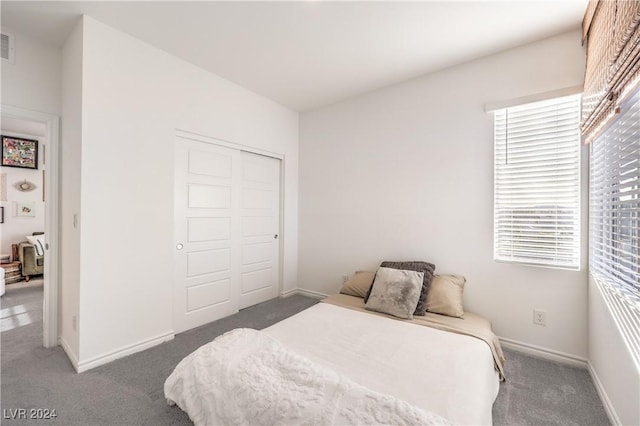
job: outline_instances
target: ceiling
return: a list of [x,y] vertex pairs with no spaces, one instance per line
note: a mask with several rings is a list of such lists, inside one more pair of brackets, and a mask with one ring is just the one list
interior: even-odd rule
[[490,1],[430,1],[324,2],[320,1],[278,2],[135,1],[129,2],[46,1],[42,2],[8,1],[2,0],[2,26],[58,46],[62,45],[80,15],[85,14],[275,101],[293,110],[306,111],[496,52],[541,39],[579,27],[588,0]]

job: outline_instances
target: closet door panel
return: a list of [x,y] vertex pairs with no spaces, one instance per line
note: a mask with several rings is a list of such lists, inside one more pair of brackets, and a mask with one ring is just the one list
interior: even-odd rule
[[238,311],[239,261],[240,225],[239,221],[240,189],[240,151],[211,144],[177,137],[175,148],[175,199],[174,211],[175,215],[174,326],[176,332],[184,331],[229,315]]
[[242,165],[241,250],[241,263],[240,267],[241,275],[240,308],[242,308],[277,297],[279,285],[280,246],[279,241],[280,207],[280,160],[251,153],[243,152],[241,156]]

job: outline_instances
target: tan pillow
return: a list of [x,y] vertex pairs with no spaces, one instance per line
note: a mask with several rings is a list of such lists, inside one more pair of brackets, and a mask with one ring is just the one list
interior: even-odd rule
[[372,284],[375,276],[375,272],[363,271],[358,271],[355,275],[345,282],[340,292],[340,293],[362,298],[364,298]]
[[466,281],[466,277],[454,275],[436,275],[433,280],[427,298],[427,311],[435,313],[455,317],[464,317],[463,303],[462,302],[464,285]]

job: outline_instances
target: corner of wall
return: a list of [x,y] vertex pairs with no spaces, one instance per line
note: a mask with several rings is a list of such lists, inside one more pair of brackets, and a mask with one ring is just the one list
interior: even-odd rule
[[59,205],[60,211],[60,270],[59,274],[60,296],[60,341],[77,370],[79,356],[80,300],[80,231],[79,227],[81,162],[82,122],[83,43],[83,18],[82,17],[65,42],[62,51],[62,119],[60,149],[60,187],[65,189],[60,193]]

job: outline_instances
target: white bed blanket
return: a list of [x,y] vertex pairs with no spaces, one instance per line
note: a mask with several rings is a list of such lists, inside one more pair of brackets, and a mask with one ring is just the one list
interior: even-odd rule
[[287,349],[266,333],[249,329],[236,329],[225,334],[198,349],[181,361],[165,383],[164,390],[169,403],[175,403],[187,413],[196,425],[273,425],[316,424],[320,425],[365,424],[422,425],[449,424],[443,418],[433,413],[427,412],[399,399],[370,390],[333,371]]
[[477,338],[436,329],[325,303],[320,303],[263,330],[287,348],[372,390],[396,397],[426,411],[437,413],[455,425],[492,425],[492,407],[499,390],[499,377],[494,368],[494,362],[491,350],[485,342]]

